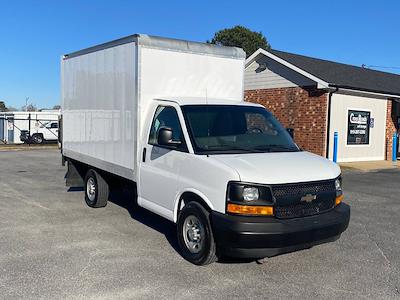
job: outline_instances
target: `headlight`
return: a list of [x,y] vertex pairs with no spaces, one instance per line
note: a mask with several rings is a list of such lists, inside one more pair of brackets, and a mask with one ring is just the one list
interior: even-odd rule
[[227,204],[226,209],[227,213],[235,214],[248,215],[256,215],[273,216],[274,212],[274,208],[273,207],[274,203],[271,191],[269,187],[264,185],[252,184],[245,183],[239,182],[231,182],[228,184],[227,199]]
[[259,198],[259,191],[257,187],[245,187],[243,190],[243,200],[246,201],[257,201]]
[[337,178],[335,181],[336,196],[338,196],[342,194],[342,187],[341,178]]
[[342,188],[342,181],[341,177],[337,178],[335,181],[336,196],[335,203],[336,206],[340,204],[343,200],[344,198]]

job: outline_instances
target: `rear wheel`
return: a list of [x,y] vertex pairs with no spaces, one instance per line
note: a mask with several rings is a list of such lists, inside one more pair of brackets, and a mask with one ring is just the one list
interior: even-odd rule
[[36,144],[42,144],[44,141],[43,135],[41,134],[33,134],[32,137],[32,141]]
[[195,202],[189,202],[182,210],[179,214],[177,225],[177,229],[178,241],[183,257],[190,262],[197,265],[206,265],[216,261],[217,260],[216,249],[216,243],[215,243],[210,222],[209,213],[203,206]]
[[109,185],[99,173],[92,169],[90,169],[87,173],[85,177],[85,200],[88,206],[96,208],[106,206],[109,194]]

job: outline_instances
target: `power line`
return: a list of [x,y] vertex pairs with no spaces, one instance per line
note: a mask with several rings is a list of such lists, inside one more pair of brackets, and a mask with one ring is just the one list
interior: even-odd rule
[[365,68],[374,68],[389,69],[400,69],[400,66],[382,66],[372,65],[368,65],[362,64],[362,67]]

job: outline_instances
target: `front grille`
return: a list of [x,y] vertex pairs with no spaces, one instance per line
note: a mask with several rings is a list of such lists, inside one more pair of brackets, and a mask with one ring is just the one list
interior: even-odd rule
[[292,218],[308,216],[317,214],[328,210],[334,207],[334,200],[328,200],[325,199],[321,200],[316,200],[311,203],[300,203],[291,205],[283,206],[275,206],[275,216],[278,218]]
[[313,182],[308,183],[292,184],[276,185],[272,186],[273,193],[278,202],[280,198],[285,198],[289,196],[297,196],[295,195],[303,196],[307,194],[311,194],[315,195],[324,192],[328,192],[335,191],[335,185],[333,180],[329,181]]
[[[273,185],[271,188],[276,201],[275,210],[275,216],[278,218],[291,218],[308,216],[317,214],[328,210],[334,207],[336,194],[334,180],[327,181],[323,181],[297,184]],[[310,202],[301,201],[301,198],[307,195],[315,195],[316,199]]]

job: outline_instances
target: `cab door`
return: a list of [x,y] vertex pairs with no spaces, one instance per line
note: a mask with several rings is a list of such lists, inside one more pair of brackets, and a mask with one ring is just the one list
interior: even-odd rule
[[58,135],[58,122],[50,122],[45,125],[45,126],[41,131],[45,140],[53,140],[57,139]]
[[56,140],[58,137],[58,122],[52,122],[51,121],[49,130],[48,135],[48,139],[51,140]]
[[[178,195],[178,183],[179,173],[182,165],[189,155],[182,128],[183,118],[177,105],[167,103],[164,104],[160,102],[156,107],[146,139],[143,143],[142,154],[139,170],[138,195],[138,204],[173,221],[173,214],[175,201]],[[173,133],[173,141],[178,143],[174,146],[166,146],[158,144],[158,131],[164,127],[172,129]],[[181,116],[177,115],[179,111]]]

